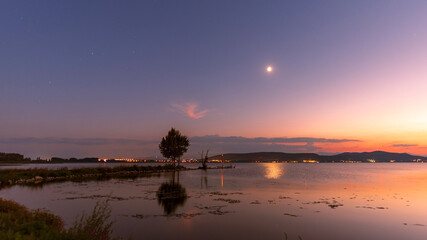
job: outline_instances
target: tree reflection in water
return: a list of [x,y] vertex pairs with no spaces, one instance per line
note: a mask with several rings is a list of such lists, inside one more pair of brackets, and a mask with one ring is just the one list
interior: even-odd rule
[[175,172],[173,172],[171,181],[166,182],[162,183],[157,192],[157,200],[159,205],[163,207],[164,213],[168,215],[172,214],[176,211],[179,206],[183,206],[187,199],[187,195],[186,190],[179,182],[179,170],[177,173],[177,181],[175,181]]
[[201,177],[200,188],[203,189],[203,188],[208,189],[208,185],[207,170],[205,169],[204,168],[201,172]]

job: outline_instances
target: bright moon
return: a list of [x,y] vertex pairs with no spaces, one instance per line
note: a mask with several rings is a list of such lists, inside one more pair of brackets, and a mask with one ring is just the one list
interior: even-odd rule
[[272,72],[273,68],[270,66],[269,65],[266,69],[267,72]]

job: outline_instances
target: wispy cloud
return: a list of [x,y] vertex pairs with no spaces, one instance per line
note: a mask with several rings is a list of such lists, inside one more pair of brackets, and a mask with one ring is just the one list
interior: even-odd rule
[[173,109],[182,113],[186,115],[191,118],[195,119],[199,119],[204,117],[204,116],[210,111],[206,109],[202,110],[197,109],[199,108],[198,104],[194,103],[188,103],[184,104],[172,104]]
[[392,147],[416,147],[419,145],[417,144],[393,144]]
[[264,138],[266,137],[249,138],[238,136],[229,136],[207,135],[205,136],[198,136],[190,138],[193,150],[200,150],[210,148],[212,154],[221,153],[237,153],[265,151],[284,152],[317,152],[322,150],[322,147],[315,145],[317,143],[323,143],[338,144],[346,142],[358,142],[361,140],[351,139],[342,139],[320,138],[306,137],[288,138],[284,137],[278,138]]
[[230,143],[275,143],[279,144],[294,143],[330,143],[353,142],[359,141],[361,140],[351,139],[338,139],[322,138],[304,137],[288,138],[284,137],[276,138],[264,138],[266,137],[249,138],[238,136],[229,136],[225,137],[217,135],[207,135],[205,136],[192,137],[191,139],[198,142],[207,142]]

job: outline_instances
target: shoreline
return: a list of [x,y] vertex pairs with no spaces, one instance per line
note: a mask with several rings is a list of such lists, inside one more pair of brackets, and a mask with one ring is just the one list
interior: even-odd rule
[[70,169],[66,168],[54,169],[34,168],[28,169],[0,169],[0,188],[20,184],[40,184],[58,181],[88,180],[100,178],[129,177],[129,178],[136,177],[147,174],[171,172],[174,171],[180,171],[191,170],[193,169],[182,167],[174,167],[169,165],[147,166],[141,166],[134,165],[130,166],[102,167],[96,167],[74,168]]
[[[223,169],[220,167],[209,167],[205,169],[201,168],[189,168],[182,166],[165,165],[149,166],[144,166],[132,165],[130,166],[102,167],[96,167],[74,168],[68,169],[67,167],[58,169],[33,168],[27,169],[0,169],[0,189],[9,186],[23,184],[41,184],[59,181],[80,181],[107,178],[105,179],[114,178],[134,178],[150,174],[162,173],[178,171],[203,170],[214,169]],[[233,168],[233,166],[224,166],[223,168]]]

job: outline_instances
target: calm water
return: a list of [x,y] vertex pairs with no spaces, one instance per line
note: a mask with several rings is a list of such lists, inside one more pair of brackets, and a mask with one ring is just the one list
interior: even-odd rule
[[113,210],[112,217],[115,221],[114,232],[116,236],[131,236],[136,239],[285,239],[285,235],[290,239],[321,239],[427,239],[427,164],[403,163],[355,164],[283,164],[277,163],[249,164],[236,164],[236,169],[199,170],[162,174],[145,178],[77,183],[70,182],[50,184],[37,188],[18,186],[0,190],[0,197],[14,200],[31,208],[46,208],[63,217],[70,225],[78,215],[91,210],[97,201],[109,198]]

